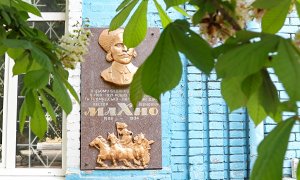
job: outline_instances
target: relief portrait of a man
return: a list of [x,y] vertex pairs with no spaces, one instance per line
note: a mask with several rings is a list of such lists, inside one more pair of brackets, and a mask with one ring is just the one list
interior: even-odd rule
[[137,56],[137,54],[134,48],[127,48],[123,43],[123,35],[124,29],[118,29],[114,31],[110,31],[106,29],[101,32],[99,39],[99,43],[102,48],[107,52],[106,59],[108,62],[112,62],[110,67],[102,71],[100,75],[103,80],[110,83],[121,86],[129,85],[132,82],[133,76],[137,70],[136,66],[132,64],[132,60]]

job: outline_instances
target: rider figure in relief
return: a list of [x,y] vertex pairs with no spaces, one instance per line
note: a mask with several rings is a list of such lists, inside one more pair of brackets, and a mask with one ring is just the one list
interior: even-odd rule
[[101,77],[102,77],[104,81],[112,83],[121,86],[128,85],[132,82],[133,76],[137,70],[137,67],[130,62],[137,56],[137,55],[136,51],[132,48],[127,48],[123,43],[123,34],[124,30],[122,29],[118,29],[114,31],[109,31],[108,29],[104,29],[106,30],[103,30],[99,37],[99,43],[102,48],[107,52],[106,59],[107,61],[112,62],[111,66],[101,72]]

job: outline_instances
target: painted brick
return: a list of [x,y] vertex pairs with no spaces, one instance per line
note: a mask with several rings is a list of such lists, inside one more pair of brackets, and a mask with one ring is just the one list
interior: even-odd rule
[[203,113],[203,107],[201,106],[192,106],[188,109],[188,113],[191,114],[195,114],[193,113],[198,114],[196,113],[200,114],[198,113]]
[[244,136],[244,132],[242,131],[232,130],[229,132],[229,136],[235,138],[239,138],[237,137],[242,138]]
[[210,170],[213,171],[219,171],[224,169],[224,164],[222,163],[213,163],[215,164],[210,164]]
[[194,66],[188,66],[187,69],[189,74],[199,74],[202,72]]
[[188,89],[193,90],[200,90],[202,87],[201,83],[197,82],[189,82],[188,85]]
[[243,162],[239,162],[237,163],[230,163],[230,165],[229,163],[230,169],[235,170],[243,170],[244,166],[245,168],[245,163]]
[[192,139],[203,139],[203,131],[189,131],[189,138]]
[[220,88],[220,82],[208,82],[208,89],[211,90],[219,90]]
[[221,122],[210,122],[209,125],[211,130],[222,130],[223,128],[223,123]]
[[189,155],[192,156],[199,156],[203,154],[203,148],[201,147],[197,148],[193,147],[190,146],[189,151]]
[[201,139],[190,139],[189,141],[189,145],[192,147],[202,147],[203,145],[203,140]]
[[213,171],[215,172],[211,172],[210,175],[210,179],[219,179],[217,180],[221,179],[224,179],[224,172],[222,171]]
[[293,25],[300,25],[300,21],[299,18],[289,18],[290,20],[290,24]]
[[288,147],[288,149],[290,149],[293,150],[291,149],[298,150],[300,147],[300,142],[289,142]]
[[231,130],[240,130],[244,128],[244,123],[242,122],[230,122],[230,124],[229,125]]
[[244,145],[244,140],[240,138],[241,139],[230,139],[230,140],[229,143],[230,141],[230,146],[240,146]]
[[244,156],[246,155],[230,155],[230,161],[232,162],[236,162],[243,161],[244,160]]
[[224,153],[224,147],[220,146],[222,147],[210,147],[211,154],[215,154],[218,155],[218,154],[223,155]]
[[210,162],[213,163],[220,163],[224,161],[224,156],[222,155],[211,155],[210,158]]
[[171,139],[177,140],[181,140],[186,138],[187,132],[185,131],[172,131],[172,135]]
[[187,147],[187,143],[186,140],[172,140],[171,145],[171,147],[175,148],[178,147]]
[[244,152],[244,148],[242,147],[230,147],[230,153],[233,154],[243,154]]
[[300,133],[296,133],[296,141],[300,141]]
[[195,155],[197,156],[190,156],[189,161],[189,163],[194,164],[202,164],[203,162],[203,156]]
[[224,135],[223,130],[210,130],[209,134],[210,136],[210,138],[222,138]]
[[210,139],[210,145],[213,146],[223,146],[223,139]]
[[203,115],[201,114],[188,114],[189,122],[202,122],[203,120]]
[[189,97],[189,100],[188,105],[191,106],[197,106],[201,105],[202,101],[202,98],[200,97]]
[[192,82],[193,81],[200,81],[201,79],[201,75],[197,74],[196,75],[194,74],[192,75],[188,75],[188,81]]
[[191,97],[202,97],[202,90],[188,90],[188,96]]
[[244,173],[246,172],[242,171],[230,171],[230,177],[235,178],[244,178]]
[[189,126],[189,130],[193,131],[194,130],[202,130],[203,128],[203,124],[201,123],[189,123],[188,126]]
[[185,131],[186,129],[186,124],[184,123],[172,123],[171,128],[173,130],[181,130]]
[[293,33],[297,32],[299,28],[297,27],[299,26],[283,26],[281,30],[278,32],[283,33]]

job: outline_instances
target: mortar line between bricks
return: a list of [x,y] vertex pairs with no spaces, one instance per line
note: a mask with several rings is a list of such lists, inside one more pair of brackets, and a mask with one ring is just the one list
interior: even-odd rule
[[187,175],[187,179],[190,179],[190,156],[189,151],[190,145],[189,140],[190,138],[189,133],[190,135],[189,124],[189,115],[188,117],[189,105],[188,88],[188,77],[187,68],[188,62],[186,58],[184,58],[183,61],[184,75],[183,79],[184,87],[184,104],[185,108],[184,111],[186,122],[186,139],[187,147],[186,151],[187,155],[187,168],[188,172]]
[[224,178],[229,180],[230,178],[230,146],[229,148],[230,140],[230,135],[229,130],[230,126],[229,121],[229,112],[227,104],[224,101],[224,108],[225,116],[223,126],[224,144],[224,161],[225,159],[224,167],[225,171],[224,172]]
[[[186,120],[186,139],[187,147],[186,151],[187,155],[187,171],[188,171],[187,175],[187,179],[189,180],[191,176],[190,175],[191,171],[190,170],[190,155],[189,151],[190,145],[189,141],[190,137],[189,120],[189,104],[188,87],[188,61],[185,56],[183,59],[183,69],[184,75],[183,79],[184,87],[184,105],[185,107],[184,112]],[[184,9],[186,9],[185,5],[181,7]],[[181,17],[184,19],[186,19],[186,17],[184,16]]]
[[206,180],[209,180],[210,178],[210,148],[209,127],[209,106],[208,87],[208,77],[204,74],[202,72],[202,79],[201,84],[202,82],[203,95],[202,93],[203,101],[203,111],[204,115],[203,122],[203,130],[205,131],[203,140],[204,140],[203,144],[205,145],[205,148],[204,153],[205,151],[204,160],[204,165],[205,163],[204,170],[205,174],[204,175]]
[[250,150],[249,133],[249,118],[247,109],[245,109],[245,113],[244,124],[243,122],[244,126],[244,130],[243,132],[245,140],[244,153],[245,158],[244,156],[245,171],[244,169],[245,173],[245,178],[248,179],[249,179],[250,175]]

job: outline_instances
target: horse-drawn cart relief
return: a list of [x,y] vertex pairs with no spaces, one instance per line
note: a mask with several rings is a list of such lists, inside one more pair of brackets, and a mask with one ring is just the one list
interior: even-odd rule
[[117,136],[113,133],[108,133],[107,139],[101,136],[98,136],[93,140],[88,145],[95,148],[99,151],[98,157],[97,155],[96,161],[99,166],[94,168],[99,169],[142,169],[146,168],[149,164],[150,160],[150,155],[151,145],[155,142],[152,140],[148,140],[143,133],[138,134],[133,137],[133,133],[127,129],[127,124],[120,122],[116,122]]

